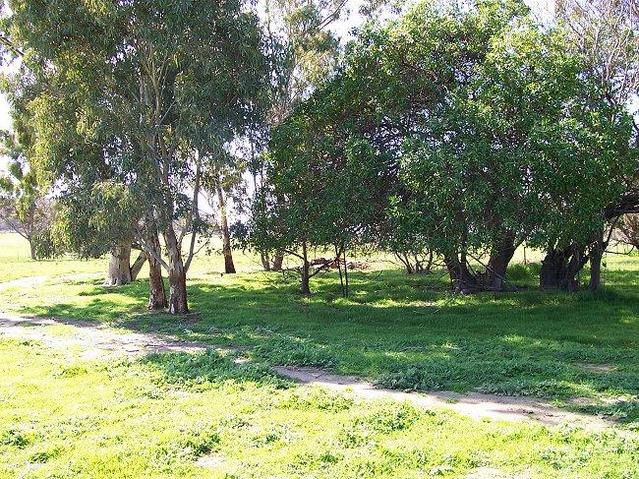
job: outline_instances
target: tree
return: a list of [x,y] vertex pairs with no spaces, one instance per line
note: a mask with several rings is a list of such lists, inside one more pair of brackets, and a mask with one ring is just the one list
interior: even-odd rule
[[[478,1],[464,9],[422,2],[403,18],[383,28],[369,27],[350,49],[344,66],[331,86],[342,96],[338,101],[325,101],[305,114],[313,128],[298,125],[290,131],[288,143],[301,143],[297,156],[331,159],[350,141],[359,139],[368,145],[360,149],[356,159],[377,158],[375,177],[384,178],[388,219],[402,223],[404,238],[412,229],[414,242],[443,256],[454,287],[461,292],[504,289],[507,265],[521,242],[563,242],[567,231],[576,238],[587,238],[602,224],[602,213],[609,201],[620,194],[619,182],[633,165],[628,151],[629,117],[601,99],[597,86],[584,77],[582,59],[564,49],[564,38],[559,30],[544,31],[535,24],[523,2]],[[332,118],[334,131],[324,138],[295,132],[322,131],[315,122],[320,117]],[[299,169],[299,176],[307,181],[316,173]],[[290,154],[286,160],[292,165],[300,164]],[[307,194],[307,188],[290,197]],[[293,170],[282,163],[279,169]],[[590,187],[599,180],[598,188]]]
[[35,260],[52,255],[49,232],[52,215],[52,204],[45,196],[38,184],[34,173],[30,170],[24,149],[10,132],[2,132],[2,150],[1,154],[9,158],[9,162],[6,174],[0,177],[0,219],[10,228],[29,242],[31,259]]
[[[559,22],[567,29],[570,48],[585,59],[585,73],[597,84],[605,101],[615,108],[627,108],[632,116],[636,115],[631,106],[639,85],[639,6],[635,0],[557,0],[556,7]],[[574,276],[589,259],[591,265],[590,290],[597,290],[600,285],[601,260],[621,214],[639,211],[639,195],[637,191],[637,170],[630,170],[623,180],[626,190],[608,205],[604,212],[605,221],[601,229],[584,245],[570,244],[563,250],[550,248],[542,270],[542,286],[556,286],[557,271],[562,271],[560,282],[566,284],[575,282]],[[639,128],[635,120],[633,124],[635,147]]]
[[76,190],[67,190],[65,195],[60,197],[53,227],[53,234],[58,250],[71,252],[82,258],[98,258],[109,253],[108,269],[104,283],[105,286],[122,286],[134,281],[144,262],[145,255],[141,254],[132,267],[130,260],[132,245],[136,240],[135,228],[143,211],[134,193],[124,184],[109,180],[95,182],[89,187]]
[[[376,197],[384,191],[384,175],[376,175],[380,168],[376,163],[385,160],[374,154],[368,143],[344,130],[335,120],[344,92],[342,83],[337,82],[330,87],[317,92],[274,131],[267,160],[267,172],[270,188],[261,190],[251,226],[251,241],[256,250],[280,251],[299,259],[300,287],[302,294],[311,294],[309,279],[334,264],[341,264],[345,252],[365,242],[374,216],[378,214]],[[314,250],[335,252],[335,260],[314,259],[310,256]]]
[[[223,142],[245,122],[246,107],[262,74],[262,58],[258,51],[259,38],[256,16],[245,11],[241,1],[219,2],[200,0],[177,2],[86,2],[73,1],[33,5],[24,1],[10,2],[12,14],[8,21],[12,44],[31,51],[28,62],[33,72],[46,77],[47,88],[29,105],[35,117],[40,167],[58,181],[62,177],[71,182],[78,176],[66,175],[65,168],[90,163],[86,154],[79,155],[71,148],[76,144],[86,145],[110,179],[116,179],[131,188],[162,236],[166,257],[160,255],[144,240],[145,251],[167,270],[170,287],[168,311],[175,314],[188,312],[186,274],[195,251],[198,222],[197,202],[203,168],[201,151],[207,149],[214,130],[220,131],[215,144]],[[179,218],[190,228],[191,240],[185,254],[176,227]],[[64,121],[50,123],[62,108]],[[91,184],[91,174],[85,176],[85,187]],[[190,199],[184,191],[194,192]]]
[[[341,18],[348,15],[349,0],[266,0],[263,27],[265,33],[264,50],[269,64],[270,80],[264,92],[264,97],[259,107],[262,111],[263,120],[254,126],[248,138],[250,145],[247,152],[249,157],[248,166],[253,178],[254,200],[259,203],[259,189],[269,188],[267,170],[264,160],[272,130],[283,122],[300,102],[309,97],[313,91],[329,79],[337,63],[339,40],[331,30],[331,26]],[[283,251],[260,251],[263,267],[267,270],[280,271],[283,261]]]
[[222,241],[222,250],[226,274],[232,274],[236,273],[235,265],[233,259],[232,250],[231,231],[229,221],[229,209],[227,201],[227,197],[235,190],[242,190],[242,175],[245,171],[244,165],[240,162],[238,158],[227,152],[221,152],[207,173],[204,178],[205,189],[210,192],[209,203],[212,207],[217,207],[219,215],[218,227]]

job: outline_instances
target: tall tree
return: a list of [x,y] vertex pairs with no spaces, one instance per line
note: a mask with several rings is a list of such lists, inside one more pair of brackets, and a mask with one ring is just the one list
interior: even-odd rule
[[[204,176],[204,188],[210,192],[209,199],[209,204],[219,212],[217,224],[222,242],[222,251],[224,262],[224,270],[226,274],[234,274],[236,271],[233,256],[231,236],[231,227],[229,221],[229,207],[228,198],[234,191],[243,192],[243,187],[242,175],[246,170],[243,163],[236,157],[225,151],[216,156],[216,160],[212,162],[210,170]],[[242,199],[238,199],[238,203],[242,203]]]
[[[270,179],[266,176],[267,167],[264,161],[264,155],[272,130],[282,123],[302,100],[308,98],[313,91],[329,79],[337,63],[339,40],[331,28],[338,21],[348,16],[351,2],[347,0],[265,0],[263,17],[264,47],[270,70],[269,82],[265,91],[265,97],[261,106],[263,119],[261,123],[255,126],[248,139],[252,146],[248,149],[249,169],[252,175],[256,204],[261,201],[256,197],[267,193]],[[260,251],[263,265],[266,270],[280,270],[282,266],[284,251]],[[260,188],[265,189],[258,195]]]
[[25,148],[17,141],[15,136],[9,132],[1,132],[2,140],[2,148],[0,154],[8,158],[9,162],[6,173],[0,177],[0,218],[6,225],[29,242],[31,259],[35,260],[51,255],[50,240],[50,228],[53,215],[53,208],[51,202],[46,197],[42,188],[38,185],[35,173],[30,170]]
[[[255,85],[262,73],[256,16],[244,10],[242,1],[114,2],[92,2],[70,1],[34,5],[25,1],[12,1],[9,28],[12,44],[30,52],[29,61],[33,70],[47,78],[47,89],[29,104],[36,119],[41,168],[56,179],[66,174],[65,166],[76,167],[78,163],[88,163],[86,156],[78,157],[67,139],[75,136],[99,157],[110,178],[116,177],[134,191],[162,236],[166,255],[161,256],[145,242],[145,250],[167,270],[170,287],[168,311],[175,314],[188,312],[186,274],[194,254],[197,231],[197,201],[203,167],[200,151],[206,147],[214,127],[220,128],[220,142],[245,122],[245,106],[254,93]],[[185,253],[175,223],[180,218],[191,227],[191,240]],[[64,122],[50,123],[57,109],[71,109]],[[203,135],[200,125],[207,127]]]

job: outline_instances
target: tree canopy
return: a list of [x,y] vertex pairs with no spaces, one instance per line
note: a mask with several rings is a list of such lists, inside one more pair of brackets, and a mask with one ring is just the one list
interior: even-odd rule
[[[370,24],[348,51],[336,78],[315,94],[278,128],[272,142],[272,197],[291,200],[291,207],[272,210],[282,229],[270,228],[276,247],[298,249],[310,238],[323,245],[339,242],[342,231],[386,231],[401,222],[400,236],[409,244],[421,244],[443,256],[453,282],[460,290],[502,289],[507,266],[517,246],[525,241],[538,247],[562,247],[569,243],[587,244],[603,225],[605,207],[625,192],[622,179],[636,171],[636,152],[630,148],[632,119],[620,106],[608,103],[599,84],[585,75],[586,59],[565,48],[566,36],[561,28],[543,30],[533,20],[527,7],[519,1],[479,1],[464,9],[427,2],[420,3],[399,20],[381,28]],[[490,258],[478,272],[470,264],[485,254]]]

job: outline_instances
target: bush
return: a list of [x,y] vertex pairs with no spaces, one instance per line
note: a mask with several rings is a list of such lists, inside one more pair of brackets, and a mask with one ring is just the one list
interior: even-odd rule
[[530,263],[528,264],[515,264],[509,267],[507,273],[507,279],[511,281],[524,282],[530,282],[536,280],[539,276],[541,268],[541,265],[537,263]]

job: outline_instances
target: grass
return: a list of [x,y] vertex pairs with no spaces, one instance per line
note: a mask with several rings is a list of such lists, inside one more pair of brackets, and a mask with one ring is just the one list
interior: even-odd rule
[[133,363],[69,362],[62,353],[45,350],[36,344],[2,340],[0,344],[0,389],[3,406],[0,410],[0,477],[49,478],[123,478],[198,477],[243,478],[290,477],[301,478],[384,478],[463,477],[478,467],[490,466],[512,474],[526,472],[532,477],[555,477],[630,478],[638,476],[639,440],[613,431],[594,434],[568,427],[553,432],[536,425],[478,422],[444,411],[418,410],[406,404],[379,401],[368,406],[338,395],[293,387],[255,366],[234,364],[231,360],[212,353],[195,355],[171,354],[149,357]]
[[[316,293],[308,299],[298,296],[294,279],[255,271],[257,263],[253,257],[238,255],[239,275],[219,275],[223,264],[217,256],[197,257],[190,279],[190,303],[196,314],[183,319],[145,313],[146,282],[113,289],[100,286],[105,260],[83,262],[70,259],[38,263],[28,261],[26,248],[11,235],[0,235],[0,274],[7,279],[44,275],[49,279],[33,288],[17,285],[0,288],[4,311],[102,322],[125,329],[161,331],[199,342],[247,347],[251,366],[239,366],[213,355],[163,355],[132,363],[77,363],[36,345],[2,341],[0,352],[0,477],[35,477],[191,477],[463,477],[472,469],[486,464],[509,472],[526,471],[533,477],[630,478],[638,476],[639,385],[639,258],[611,255],[604,274],[605,288],[601,293],[561,294],[534,290],[534,265],[514,265],[509,274],[519,286],[517,293],[451,296],[443,275],[409,276],[376,262],[371,270],[351,274],[352,297],[340,298],[336,274],[321,275],[313,284]],[[548,398],[562,407],[615,417],[626,432],[591,433],[578,430],[549,431],[542,427],[473,421],[444,412],[419,411],[397,404],[364,405],[319,391],[307,392],[271,376],[266,367],[276,364],[321,366],[342,373],[363,376],[385,386],[403,389],[477,391]],[[197,466],[202,455],[209,467]],[[62,326],[54,334],[68,334]]]

